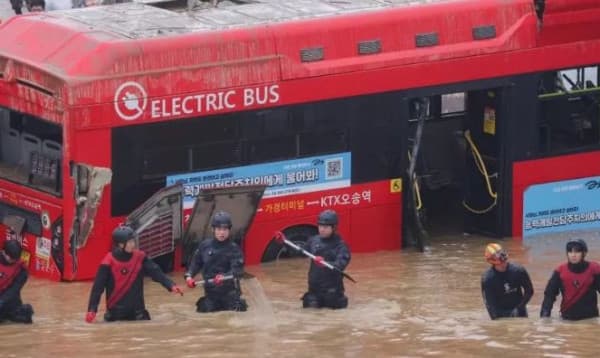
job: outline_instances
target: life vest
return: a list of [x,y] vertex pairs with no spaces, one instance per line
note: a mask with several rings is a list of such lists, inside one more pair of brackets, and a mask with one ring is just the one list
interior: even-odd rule
[[588,268],[580,273],[575,273],[569,270],[567,263],[560,265],[557,270],[560,276],[564,290],[562,294],[563,295],[561,305],[561,313],[568,310],[586,294],[594,282],[594,276],[600,273],[600,265],[595,262],[589,262]]
[[21,271],[25,269],[24,263],[20,262],[14,263],[16,264],[6,265],[0,264],[0,294],[4,292],[8,288],[11,286],[15,279]]
[[136,279],[142,267],[142,264],[146,254],[139,250],[133,250],[131,259],[127,261],[118,261],[110,252],[106,255],[101,264],[109,266],[114,279],[114,289],[109,297],[107,297],[107,308],[110,309],[127,293]]

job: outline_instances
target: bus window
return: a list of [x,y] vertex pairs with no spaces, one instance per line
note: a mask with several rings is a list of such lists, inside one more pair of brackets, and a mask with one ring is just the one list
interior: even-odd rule
[[[16,231],[20,235],[23,231],[41,237],[43,229],[41,217],[38,213],[33,212],[10,205],[0,202],[0,223]],[[21,222],[18,226],[14,224],[17,221]]]
[[247,146],[247,151],[248,163],[257,163],[280,160],[288,158],[292,158],[296,156],[296,142],[295,137],[290,135],[291,136],[277,136],[264,138],[248,141]]
[[62,132],[60,126],[28,115],[0,108],[0,141],[1,145],[0,166],[0,177],[18,183],[57,195],[61,195],[60,174],[62,155]]
[[232,141],[226,141],[201,144],[194,147],[192,153],[192,170],[196,171],[213,169],[227,165],[235,165],[241,162],[242,152],[240,141],[234,140]]
[[539,87],[540,91],[539,97],[539,118],[538,122],[539,134],[539,146],[541,154],[557,154],[592,148],[600,144],[600,88],[598,84],[598,67],[586,67],[550,72],[542,74]]
[[347,128],[340,128],[327,131],[312,133],[305,133],[300,135],[300,155],[307,156],[315,154],[329,153],[342,152],[347,150],[348,147]]
[[189,170],[190,165],[189,155],[190,157],[189,148],[185,146],[179,146],[181,147],[151,148],[144,152],[143,157],[143,173],[145,177],[159,176],[165,173],[184,171]]
[[464,112],[466,107],[465,102],[466,97],[464,92],[444,94],[441,97],[441,113],[442,115],[454,113],[460,113]]
[[243,166],[333,153],[352,152],[352,182],[356,183],[401,177],[401,123],[397,117],[398,95],[384,94],[302,104],[271,109],[135,126],[126,126],[113,129],[112,158],[114,177],[112,183],[112,215],[117,216],[127,214],[151,196],[156,191],[166,186],[166,176],[177,174]]

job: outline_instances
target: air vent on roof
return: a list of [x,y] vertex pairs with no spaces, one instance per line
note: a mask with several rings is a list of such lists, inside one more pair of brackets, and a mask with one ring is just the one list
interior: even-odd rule
[[323,47],[317,47],[315,48],[311,48],[301,49],[300,52],[301,61],[304,62],[310,62],[319,61],[324,59],[324,52]]
[[472,30],[472,34],[474,39],[477,40],[481,40],[485,39],[494,38],[496,37],[496,30],[494,25],[485,25],[487,26],[482,26],[474,27]]
[[417,34],[415,37],[416,47],[425,47],[434,46],[439,44],[439,40],[438,35],[436,32],[431,32],[433,33],[429,33]]
[[371,40],[367,41],[362,41],[358,43],[358,53],[362,55],[369,54],[375,54],[381,52],[381,41],[379,40]]

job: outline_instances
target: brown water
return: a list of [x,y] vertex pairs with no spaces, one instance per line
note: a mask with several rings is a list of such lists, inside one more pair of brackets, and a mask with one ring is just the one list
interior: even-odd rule
[[[245,313],[226,312],[202,315],[195,313],[195,302],[201,293],[200,289],[186,290],[184,297],[174,296],[152,281],[146,283],[146,302],[153,319],[149,322],[85,324],[83,320],[91,283],[55,283],[31,278],[23,293],[25,301],[32,303],[36,312],[33,325],[0,325],[0,357],[235,357],[239,356],[260,357],[476,357],[491,356],[514,357],[598,357],[595,340],[599,326],[597,319],[571,323],[559,320],[556,304],[550,321],[538,319],[543,289],[554,267],[565,259],[562,238],[546,238],[522,244],[509,241],[502,242],[509,249],[511,260],[525,264],[537,290],[529,306],[530,318],[490,321],[483,306],[480,291],[480,276],[487,267],[482,257],[484,246],[491,240],[472,237],[440,238],[430,244],[424,254],[409,251],[354,255],[349,271],[359,284],[346,283],[350,304],[347,310],[303,310],[299,299],[306,288],[307,261],[302,259],[288,260],[246,268],[257,278],[243,281],[243,289],[251,308]],[[600,257],[600,241],[597,234],[591,234],[590,260]],[[183,285],[179,273],[174,280]]]

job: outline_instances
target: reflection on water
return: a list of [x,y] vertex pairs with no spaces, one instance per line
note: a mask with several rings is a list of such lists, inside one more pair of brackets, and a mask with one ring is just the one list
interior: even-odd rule
[[[490,321],[483,306],[480,290],[480,276],[487,266],[483,259],[483,248],[491,240],[473,237],[445,237],[431,243],[423,254],[410,251],[354,255],[349,271],[359,284],[345,283],[351,306],[345,310],[302,310],[300,298],[306,288],[307,261],[302,259],[288,260],[246,268],[257,278],[243,281],[243,290],[251,308],[245,313],[226,312],[204,315],[195,313],[195,302],[201,293],[201,289],[187,290],[183,298],[171,294],[150,280],[146,286],[146,301],[153,320],[139,323],[86,324],[83,320],[91,283],[56,283],[32,279],[24,291],[25,301],[32,303],[36,312],[33,326],[0,325],[1,357],[85,357],[104,356],[127,357],[222,357],[226,356],[281,357],[383,357],[418,357],[441,356],[479,357],[497,354],[506,357],[568,357],[597,356],[594,341],[598,327],[597,319],[571,323],[557,319],[558,302],[553,311],[553,319],[546,321],[538,319],[544,287],[554,267],[564,260],[564,238],[547,236],[521,243],[504,240],[511,259],[524,264],[530,273],[536,291],[529,306],[530,318]],[[600,234],[587,234],[591,260],[600,258]],[[183,285],[182,276],[176,275],[175,280]]]

